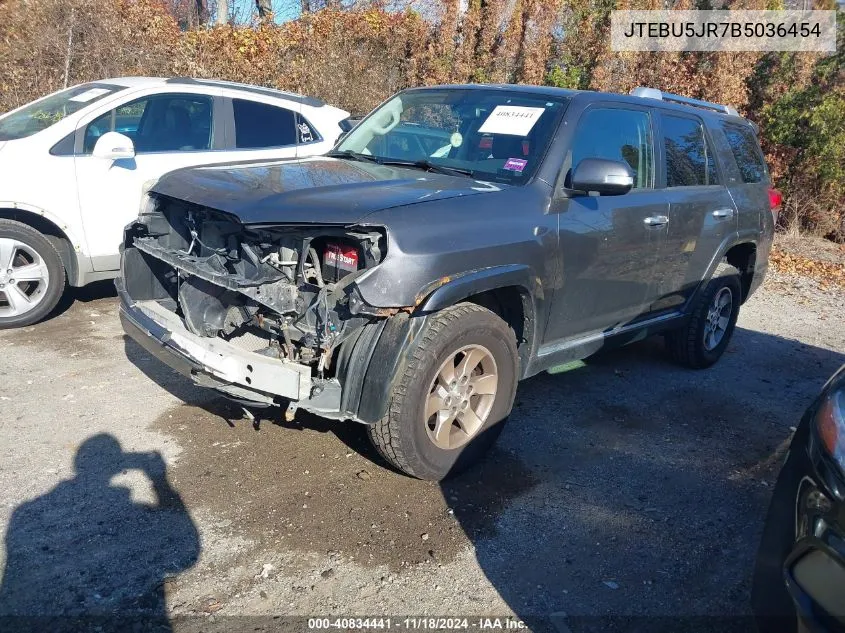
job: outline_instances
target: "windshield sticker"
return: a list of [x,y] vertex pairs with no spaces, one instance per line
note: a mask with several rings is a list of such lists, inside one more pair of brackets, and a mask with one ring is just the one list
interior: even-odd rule
[[503,169],[518,172],[522,172],[527,165],[528,161],[523,159],[515,158],[510,158],[504,163]]
[[496,106],[477,132],[484,134],[500,134],[520,136],[526,136],[545,111],[545,108],[514,106]]
[[85,103],[109,93],[112,90],[101,88],[92,88],[68,99],[71,101]]

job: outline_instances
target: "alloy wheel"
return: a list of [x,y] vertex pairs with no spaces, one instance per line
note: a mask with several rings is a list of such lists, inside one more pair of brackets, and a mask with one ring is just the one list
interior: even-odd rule
[[28,244],[12,238],[0,238],[0,317],[18,317],[33,310],[45,297],[49,282],[49,273],[47,265],[42,256]]
[[489,350],[479,345],[470,345],[461,348],[449,356],[440,367],[429,388],[424,417],[428,437],[438,447],[445,450],[461,448],[477,435],[486,422],[495,401],[498,385],[498,373],[495,359]]
[[703,340],[704,346],[707,351],[712,351],[720,344],[724,337],[729,325],[733,307],[733,295],[730,288],[724,286],[716,294],[708,310],[704,327]]

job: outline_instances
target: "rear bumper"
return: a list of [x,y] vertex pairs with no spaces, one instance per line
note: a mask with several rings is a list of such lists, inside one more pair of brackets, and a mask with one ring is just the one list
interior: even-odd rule
[[188,331],[178,316],[166,310],[153,301],[134,301],[125,290],[122,279],[118,278],[115,283],[120,299],[120,317],[124,332],[154,357],[202,386],[214,388],[229,396],[258,403],[272,404],[279,397],[289,400],[304,400],[310,396],[312,385],[310,367],[243,350],[219,338],[200,337]]

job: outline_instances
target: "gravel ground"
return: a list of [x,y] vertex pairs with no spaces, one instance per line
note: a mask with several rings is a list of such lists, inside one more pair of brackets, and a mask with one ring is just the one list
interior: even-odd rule
[[659,339],[594,356],[584,368],[558,375],[540,375],[520,385],[514,413],[493,454],[479,467],[443,486],[409,479],[388,469],[369,448],[361,427],[301,415],[290,425],[278,414],[252,423],[240,410],[170,371],[122,336],[116,313],[117,302],[107,282],[81,291],[57,318],[24,330],[0,332],[0,528],[5,532],[0,614],[34,615],[140,613],[161,617],[160,630],[207,630],[217,622],[226,630],[273,630],[285,620],[225,616],[372,615],[509,616],[526,620],[533,628],[572,631],[596,628],[595,616],[621,618],[625,629],[655,630],[658,617],[747,615],[751,567],[772,485],[792,428],[829,375],[845,362],[845,293],[823,293],[813,281],[773,275],[744,308],[726,357],[703,373],[681,369],[667,362]]

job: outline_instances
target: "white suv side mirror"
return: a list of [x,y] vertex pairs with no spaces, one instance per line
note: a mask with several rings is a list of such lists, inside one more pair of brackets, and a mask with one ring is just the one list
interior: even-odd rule
[[115,132],[106,132],[97,141],[93,150],[92,155],[96,157],[111,160],[135,158],[135,150],[133,142],[130,138],[122,134]]

